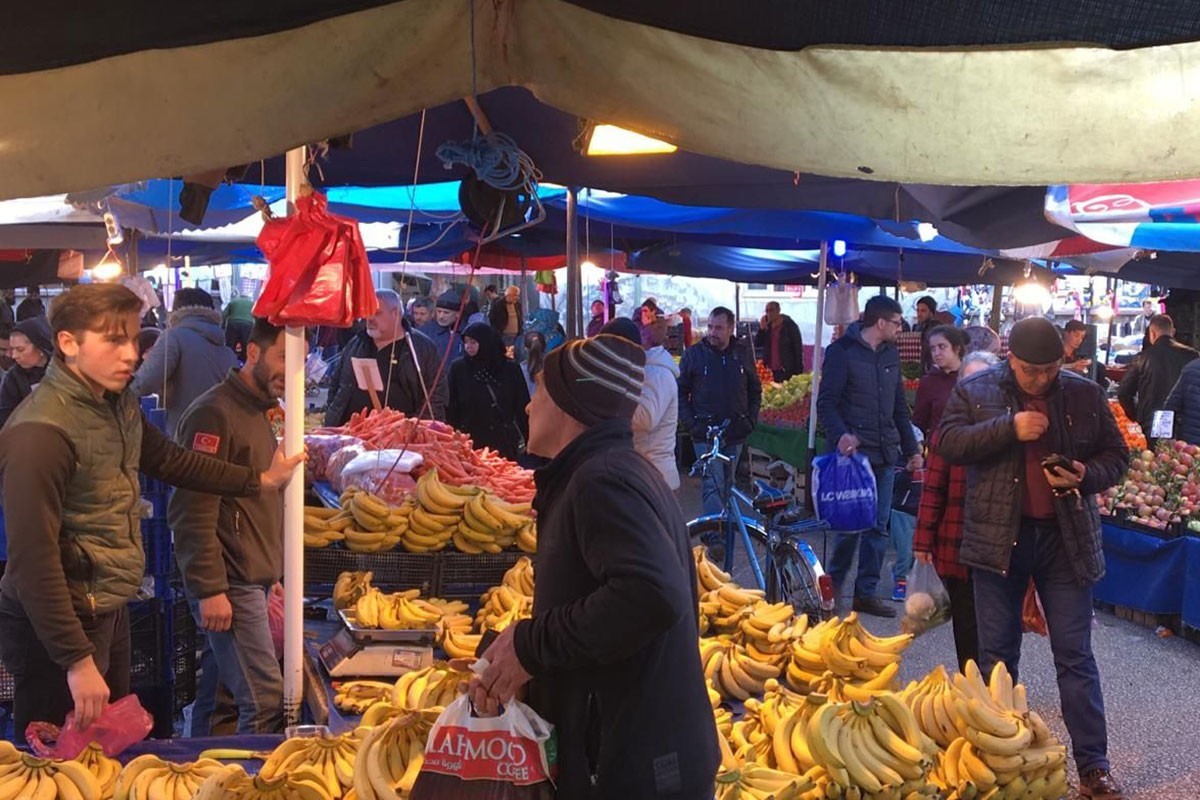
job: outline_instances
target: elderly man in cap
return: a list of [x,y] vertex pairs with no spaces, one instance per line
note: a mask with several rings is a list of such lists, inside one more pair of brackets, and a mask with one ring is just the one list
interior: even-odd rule
[[437,345],[440,358],[447,364],[442,371],[443,381],[447,378],[450,365],[464,353],[459,327],[460,317],[463,307],[461,294],[453,290],[447,290],[438,296],[433,318],[418,329]]
[[981,662],[985,674],[1000,660],[1017,678],[1022,638],[1021,606],[1030,579],[1035,583],[1045,614],[1057,673],[1063,717],[1071,738],[1083,798],[1118,800],[1124,796],[1110,773],[1104,705],[1099,672],[1091,647],[1092,587],[1105,573],[1096,495],[1120,481],[1129,455],[1100,386],[1062,368],[1063,343],[1054,325],[1041,317],[1018,321],[1010,333],[1008,362],[969,377],[955,387],[942,418],[938,453],[950,462],[967,465],[967,491],[960,561],[973,569]]
[[530,679],[529,703],[558,729],[558,798],[667,798],[711,800],[720,755],[696,644],[698,632],[695,570],[680,509],[658,471],[634,450],[631,421],[639,402],[645,362],[643,347],[618,336],[605,334],[571,342],[549,353],[530,406],[529,451],[553,460],[536,473],[539,532],[538,574],[532,618],[505,628],[483,655],[491,663],[471,685],[477,710],[509,701]]

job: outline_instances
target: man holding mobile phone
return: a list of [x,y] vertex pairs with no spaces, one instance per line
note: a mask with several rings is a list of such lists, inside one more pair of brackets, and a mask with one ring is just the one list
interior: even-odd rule
[[1116,484],[1127,466],[1128,452],[1100,386],[1062,368],[1063,343],[1052,323],[1039,317],[1019,321],[1010,332],[1008,362],[968,378],[955,387],[942,418],[938,449],[942,458],[967,467],[965,514],[960,561],[973,569],[981,667],[987,673],[1001,660],[1017,678],[1022,638],[1021,605],[1031,578],[1043,604],[1057,671],[1063,717],[1070,735],[1083,797],[1095,800],[1121,800],[1124,796],[1110,772],[1104,704],[1099,672],[1091,647],[1092,587],[1105,571],[1096,494]]

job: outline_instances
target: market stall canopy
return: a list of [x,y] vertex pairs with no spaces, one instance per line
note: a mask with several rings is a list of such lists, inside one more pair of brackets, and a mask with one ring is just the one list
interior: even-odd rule
[[1111,185],[1057,185],[1048,187],[1046,199],[1046,215],[1060,225],[1076,231],[1094,241],[1113,246],[1180,252],[1200,252],[1200,179],[1155,183]]
[[[1200,14],[1194,6],[1097,0],[1086,10],[1067,0],[1023,0],[981,8],[945,0],[916,4],[766,0],[753,8],[726,3],[534,0],[274,0],[237,4],[179,0],[169,14],[151,13],[140,0],[112,0],[101,14],[85,14],[54,0],[17,7],[0,37],[0,98],[7,120],[0,142],[0,197],[36,196],[166,175],[185,175],[255,161],[303,143],[324,140],[504,86],[526,86],[542,103],[582,118],[614,123],[670,141],[691,152],[786,171],[918,183],[1043,186],[1048,183],[1158,180],[1200,174]],[[1137,109],[1136,142],[1131,142],[1129,109]],[[399,150],[395,158],[411,162],[413,150]]]

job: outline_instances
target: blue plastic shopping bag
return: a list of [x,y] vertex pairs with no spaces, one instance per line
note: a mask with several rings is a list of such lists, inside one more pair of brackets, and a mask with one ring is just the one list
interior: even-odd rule
[[833,531],[848,532],[866,530],[874,527],[877,519],[877,490],[875,476],[868,459],[860,454],[846,456],[836,453],[830,453],[813,459],[813,490],[814,505],[817,517],[828,524]]

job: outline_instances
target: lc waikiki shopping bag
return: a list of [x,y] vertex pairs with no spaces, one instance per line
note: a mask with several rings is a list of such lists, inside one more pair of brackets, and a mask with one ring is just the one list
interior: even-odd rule
[[877,489],[874,473],[867,458],[861,454],[845,456],[835,452],[813,458],[813,497],[816,516],[829,525],[833,531],[849,532],[866,530],[875,527],[877,516]]
[[499,717],[475,717],[469,695],[462,695],[448,705],[438,718],[429,735],[422,767],[412,791],[411,800],[551,800],[555,793],[553,782],[556,765],[556,739],[552,727],[527,705],[515,700],[506,705]]

